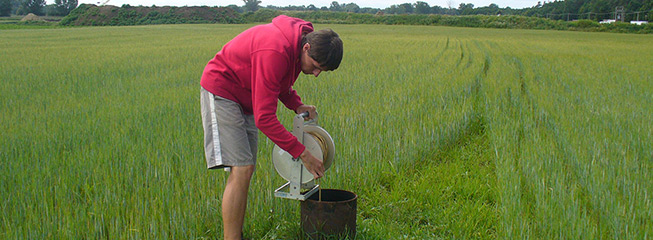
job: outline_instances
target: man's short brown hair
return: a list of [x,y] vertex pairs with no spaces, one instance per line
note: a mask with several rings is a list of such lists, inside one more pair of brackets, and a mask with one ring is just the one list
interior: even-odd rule
[[324,69],[322,70],[334,70],[338,68],[342,59],[343,53],[343,44],[338,34],[331,29],[324,29],[312,32],[305,35],[302,39],[302,48],[306,43],[310,43],[310,48],[308,51],[308,55],[320,64]]

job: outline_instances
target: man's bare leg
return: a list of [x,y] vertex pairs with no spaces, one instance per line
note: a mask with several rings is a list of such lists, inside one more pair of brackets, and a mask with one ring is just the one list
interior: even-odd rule
[[238,166],[232,167],[224,190],[222,202],[222,214],[224,230],[224,240],[241,240],[242,231],[247,203],[248,188],[249,188],[251,178],[255,169],[255,165],[249,165],[247,166]]

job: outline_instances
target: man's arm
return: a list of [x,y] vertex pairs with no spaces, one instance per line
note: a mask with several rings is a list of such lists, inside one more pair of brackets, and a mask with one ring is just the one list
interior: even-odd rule
[[[270,51],[263,51],[252,54],[252,80],[253,109],[256,126],[270,139],[281,148],[288,152],[295,158],[301,158],[304,165],[316,178],[322,177],[324,173],[324,168],[323,161],[315,157],[280,123],[276,115],[280,89],[280,81],[285,75],[283,71],[277,71],[280,69],[288,69],[287,62],[281,54]],[[315,107],[301,104],[299,98],[294,90],[292,90],[297,100],[301,105],[297,106],[294,110],[313,109],[308,113],[315,114]]]
[[305,146],[298,141],[296,137],[289,132],[285,128],[279,121],[276,115],[278,98],[280,91],[280,79],[284,78],[285,72],[281,69],[288,69],[288,63],[286,57],[275,51],[260,51],[252,53],[252,100],[253,110],[256,126],[269,138],[280,147],[296,158],[305,150]]
[[278,97],[281,102],[289,109],[294,111],[297,112],[297,108],[301,106],[303,104],[300,97],[295,90],[291,87],[285,91],[280,92],[280,93]]

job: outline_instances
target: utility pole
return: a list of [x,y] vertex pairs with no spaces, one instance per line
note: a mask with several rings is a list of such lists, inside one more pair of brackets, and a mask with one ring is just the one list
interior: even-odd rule
[[615,20],[621,20],[623,23],[625,20],[625,13],[624,6],[617,6],[615,10]]

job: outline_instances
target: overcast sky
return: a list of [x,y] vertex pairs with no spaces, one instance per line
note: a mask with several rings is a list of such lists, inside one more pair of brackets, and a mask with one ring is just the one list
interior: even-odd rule
[[[118,0],[109,0],[108,5],[120,6],[124,4],[135,6],[141,5],[146,6],[200,6],[204,5],[209,6],[225,6],[233,4],[240,6],[244,5],[243,0],[219,0],[217,1],[205,0]],[[527,7],[531,7],[537,4],[538,0],[422,0],[432,6],[450,7],[457,8],[460,3],[471,3],[476,7],[480,7],[487,6],[492,3],[497,4],[500,8],[510,7],[514,9],[518,9]],[[394,4],[411,3],[415,3],[417,0],[342,0],[337,2],[341,4],[346,3],[356,3],[359,7],[386,8]],[[286,0],[262,0],[261,6],[273,5],[274,6],[303,5],[307,6],[312,4],[319,8],[323,6],[329,6],[333,0],[314,0],[308,1]],[[86,3],[97,4],[107,0],[78,0],[78,4]],[[48,4],[54,3],[54,0],[47,0]]]

